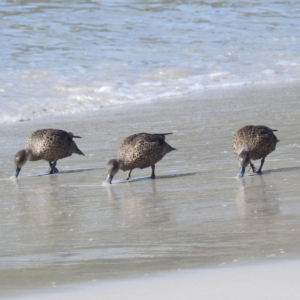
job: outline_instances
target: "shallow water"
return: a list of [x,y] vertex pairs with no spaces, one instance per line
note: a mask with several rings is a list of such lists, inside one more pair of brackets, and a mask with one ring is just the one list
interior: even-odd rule
[[[208,91],[185,99],[176,99],[133,106],[107,108],[97,113],[68,118],[54,118],[0,126],[0,137],[2,146],[0,192],[2,196],[0,204],[1,233],[0,244],[0,295],[29,294],[42,289],[61,287],[79,282],[89,282],[96,280],[138,277],[163,271],[182,269],[232,266],[299,258],[300,252],[299,233],[300,227],[299,212],[298,174],[300,170],[299,149],[299,114],[298,105],[299,88],[293,85],[282,87],[254,87]],[[105,166],[107,161],[116,156],[118,147],[124,138],[133,132],[174,132],[166,140],[179,151],[170,152],[156,167],[157,180],[149,180],[151,169],[132,171],[133,182],[124,183],[125,173],[119,172],[111,186],[104,183],[106,176]],[[49,176],[36,176],[45,173],[48,167],[47,162],[29,162],[23,167],[18,180],[9,180],[13,172],[13,155],[24,146],[27,137],[34,129],[52,127],[65,129],[81,136],[76,142],[86,156],[73,156],[58,162],[57,166],[61,174]],[[230,146],[234,132],[246,124],[262,124],[278,129],[277,136],[280,141],[275,151],[266,158],[262,176],[249,174],[239,181],[235,176],[239,166]]]
[[5,0],[0,3],[0,43],[4,46],[1,53],[0,90],[0,123],[9,123],[21,120],[30,120],[56,115],[67,115],[89,111],[96,111],[107,106],[132,103],[138,103],[182,95],[212,87],[237,86],[248,84],[279,83],[299,80],[300,66],[299,52],[300,48],[299,18],[300,6],[299,1],[282,1],[268,0],[254,1],[212,0],[191,2],[178,0],[174,1],[142,1],[138,0],[100,1],[81,0],[71,1],[57,1]]

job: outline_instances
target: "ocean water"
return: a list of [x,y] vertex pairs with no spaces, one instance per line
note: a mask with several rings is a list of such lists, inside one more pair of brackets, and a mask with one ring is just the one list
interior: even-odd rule
[[96,111],[108,106],[145,102],[175,96],[179,96],[209,88],[229,87],[254,84],[275,84],[299,80],[300,66],[300,18],[300,1],[263,0],[259,1],[217,1],[211,0],[203,1],[165,0],[150,1],[130,0],[108,1],[76,0],[72,1],[20,0],[3,0],[0,4],[0,41],[1,45],[0,98],[1,123],[33,120],[38,118],[59,115],[67,115],[89,111]]

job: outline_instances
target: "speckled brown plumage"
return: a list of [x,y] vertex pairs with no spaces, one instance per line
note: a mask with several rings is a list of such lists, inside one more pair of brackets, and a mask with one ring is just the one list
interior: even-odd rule
[[261,173],[261,170],[266,156],[275,150],[277,142],[280,142],[272,131],[277,131],[262,125],[257,126],[249,125],[238,130],[233,139],[233,149],[235,154],[239,157],[239,161],[241,168],[246,168],[249,163],[254,173],[255,169],[254,166],[251,162],[251,160],[255,160],[262,159],[260,167],[257,173]]
[[43,130],[38,130],[31,135],[27,141],[25,149],[31,149],[33,155],[28,159],[32,161],[43,159],[50,162],[70,156],[74,153],[81,154],[83,153],[78,149],[77,144],[73,141],[73,137],[78,138],[72,134],[62,130],[54,129],[41,129]]
[[138,168],[142,169],[152,166],[152,173],[151,178],[155,178],[155,164],[159,161],[169,152],[176,149],[172,147],[167,143],[165,141],[165,135],[169,134],[171,133],[163,134],[157,134],[139,133],[130,136],[126,138],[120,146],[117,160],[111,160],[107,165],[109,176],[111,175],[111,183],[112,177],[118,172],[119,168],[124,171],[130,170],[129,174],[127,179],[130,179],[130,176],[133,169]]
[[[21,169],[28,159],[30,161],[35,161],[43,159],[49,162],[50,168],[50,173],[55,173],[59,171],[55,167],[57,160],[70,156],[74,153],[81,155],[84,155],[82,151],[78,148],[76,144],[73,140],[73,138],[81,138],[78,136],[74,136],[73,133],[57,129],[42,129],[34,132],[28,139],[26,144],[25,149],[18,152],[15,157],[15,162],[17,169]],[[18,170],[16,177],[19,173]]]
[[122,161],[120,168],[124,171],[131,170],[135,168],[139,168],[141,169],[149,167],[155,164],[163,158],[166,154],[175,149],[165,142],[165,135],[161,134],[155,134],[139,133],[128,137],[124,140],[120,147],[118,155],[118,159]]

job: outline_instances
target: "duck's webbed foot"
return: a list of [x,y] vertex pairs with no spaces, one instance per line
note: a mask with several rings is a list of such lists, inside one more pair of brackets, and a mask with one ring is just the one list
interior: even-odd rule
[[54,168],[53,172],[50,174],[55,174],[59,173],[59,170],[56,168]]
[[53,162],[53,163],[49,161],[50,168],[48,174],[54,174],[59,173],[58,169],[54,166],[56,166],[56,161]]
[[261,167],[260,169],[255,172],[256,174],[261,175],[262,173]]
[[262,174],[262,169],[265,159],[264,157],[261,161],[261,164],[258,170],[258,171],[255,172],[260,175]]
[[129,171],[131,172],[129,172],[127,177],[126,180],[130,180],[131,178],[131,174],[132,170]]

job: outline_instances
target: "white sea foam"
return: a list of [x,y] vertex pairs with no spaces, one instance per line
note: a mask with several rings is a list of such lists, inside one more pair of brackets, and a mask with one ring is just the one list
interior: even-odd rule
[[[148,79],[144,74],[142,82],[138,82],[138,78],[134,83],[126,82],[126,78],[118,80],[118,83],[105,81],[107,82],[103,83],[94,79],[92,85],[88,80],[80,83],[68,81],[67,86],[65,82],[56,82],[53,77],[53,83],[46,81],[33,89],[28,96],[24,95],[21,99],[15,100],[15,105],[10,105],[6,102],[1,103],[2,116],[1,121],[3,123],[29,120],[46,116],[55,115],[62,115],[78,113],[86,111],[96,111],[104,107],[116,105],[122,105],[131,103],[141,103],[169,97],[179,96],[204,89],[211,88],[232,87],[250,84],[261,84],[278,82],[273,74],[277,73],[273,70],[263,70],[260,75],[256,74],[252,74],[252,81],[227,72],[210,73],[206,76],[202,75],[188,76],[174,79],[170,78],[170,74],[165,78],[154,79],[150,73]],[[11,88],[7,87],[7,93],[15,93],[20,94],[23,92],[14,85]],[[45,99],[43,92],[48,93]]]

